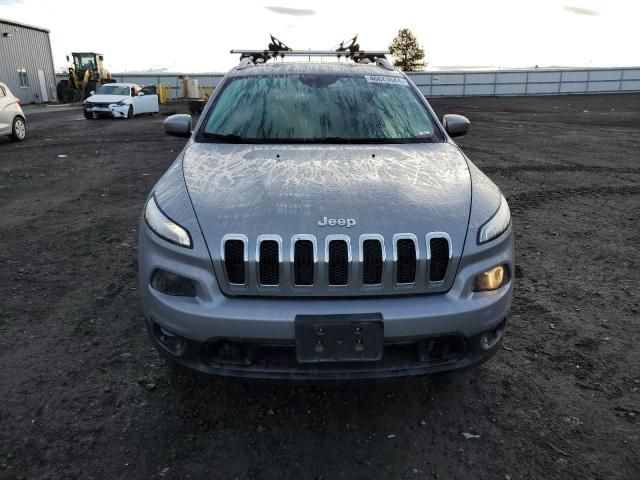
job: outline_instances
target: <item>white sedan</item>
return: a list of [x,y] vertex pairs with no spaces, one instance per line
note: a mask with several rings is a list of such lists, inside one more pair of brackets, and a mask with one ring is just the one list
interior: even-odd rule
[[145,113],[155,113],[159,112],[159,105],[158,96],[155,92],[153,87],[149,87],[143,88],[138,85],[129,83],[109,83],[101,86],[84,101],[84,114],[86,119],[91,119],[98,115],[108,115],[117,118],[130,118],[134,116]]
[[23,141],[26,137],[26,123],[25,116],[20,106],[20,100],[13,95],[6,84],[0,82],[0,136],[9,135],[13,141]]

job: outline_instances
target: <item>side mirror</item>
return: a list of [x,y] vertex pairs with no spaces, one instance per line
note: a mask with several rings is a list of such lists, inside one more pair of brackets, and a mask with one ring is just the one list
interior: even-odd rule
[[142,92],[140,92],[136,95],[140,97],[145,95],[144,92],[140,91]]
[[66,55],[66,61],[69,62],[70,60],[68,55]]
[[95,91],[90,91],[89,94],[91,96],[95,95]]
[[469,120],[465,117],[460,115],[452,114],[446,114],[443,118],[443,125],[447,133],[451,137],[458,137],[467,134],[470,128],[470,124]]
[[192,119],[191,115],[185,114],[178,114],[167,117],[163,123],[165,131],[168,135],[179,137],[185,137],[187,138],[191,136],[192,124]]
[[100,61],[103,61],[104,59],[103,55],[101,55],[98,57]]

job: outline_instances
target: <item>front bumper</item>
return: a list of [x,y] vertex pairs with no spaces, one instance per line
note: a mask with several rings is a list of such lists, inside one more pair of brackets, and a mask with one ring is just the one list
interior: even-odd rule
[[[464,337],[456,334],[408,339],[385,339],[383,358],[379,361],[365,362],[345,362],[308,364],[297,362],[295,341],[215,339],[203,342],[183,338],[178,349],[168,347],[166,343],[166,331],[151,320],[147,320],[147,327],[153,343],[161,354],[184,367],[206,374],[231,377],[272,380],[311,381],[322,381],[359,380],[393,378],[430,374],[473,367],[487,360],[495,354],[502,344],[506,323],[506,318],[496,326],[486,332],[470,337]],[[487,338],[493,339],[489,347],[486,343]]]
[[110,115],[116,118],[127,118],[128,114],[129,105],[123,105],[111,104],[107,107],[100,107],[96,106],[90,107],[85,106],[84,109],[87,112],[94,113],[98,115]]
[[[170,244],[152,233],[143,220],[140,230],[139,257],[140,290],[144,312],[152,339],[161,352],[183,365],[200,372],[230,376],[273,379],[318,380],[397,377],[439,372],[473,366],[491,357],[499,348],[511,303],[514,273],[512,227],[498,239],[475,250],[469,249],[462,258],[453,286],[447,293],[430,295],[338,298],[307,298],[229,297],[220,292],[208,253],[197,240],[192,251]],[[376,314],[382,317],[384,324],[384,356],[379,362],[358,362],[303,365],[295,361],[295,320],[298,315],[332,316],[338,314]],[[192,279],[196,284],[197,296],[193,298],[165,295],[150,287],[151,274],[157,267]],[[473,280],[477,274],[501,264],[506,265],[511,279],[506,285],[492,292],[473,292]],[[434,359],[423,356],[427,344],[451,341],[455,346],[453,354]],[[176,354],[162,344],[159,335],[164,335],[161,329],[184,340],[183,348]],[[495,342],[483,347],[483,338],[485,334],[494,335]],[[226,353],[220,357],[220,344]]]

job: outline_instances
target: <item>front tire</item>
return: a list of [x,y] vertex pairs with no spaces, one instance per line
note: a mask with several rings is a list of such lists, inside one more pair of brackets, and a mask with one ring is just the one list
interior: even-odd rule
[[63,91],[62,95],[62,99],[63,103],[76,103],[80,101],[81,99],[81,92],[78,90],[72,88],[68,88]]
[[94,119],[94,113],[86,110],[84,112],[84,117],[87,119]]
[[131,119],[134,115],[134,109],[132,105],[130,105],[128,110],[127,117],[129,119]]
[[26,136],[26,124],[25,120],[21,117],[16,117],[13,122],[12,129],[11,138],[13,141],[20,142],[25,140]]

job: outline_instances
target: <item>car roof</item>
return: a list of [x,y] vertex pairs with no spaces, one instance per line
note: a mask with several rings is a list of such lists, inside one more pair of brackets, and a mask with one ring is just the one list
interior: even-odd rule
[[380,75],[398,77],[403,77],[402,73],[396,70],[389,70],[372,63],[369,64],[357,63],[350,61],[345,61],[341,62],[322,63],[318,62],[278,62],[258,64],[250,64],[242,68],[235,67],[227,75],[231,77],[236,77],[258,75],[278,75],[301,74],[327,74],[358,75]]
[[103,86],[106,85],[124,87],[130,87],[128,88],[135,87],[139,87],[139,85],[131,83],[105,83],[107,84],[103,84]]

